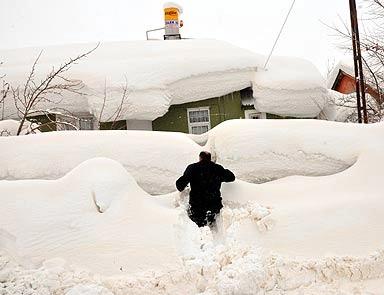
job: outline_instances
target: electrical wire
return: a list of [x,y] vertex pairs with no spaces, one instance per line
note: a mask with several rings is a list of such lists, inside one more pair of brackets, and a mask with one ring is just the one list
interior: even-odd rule
[[286,17],[283,24],[282,25],[278,35],[275,41],[270,53],[264,66],[264,70],[265,69],[269,61],[273,51],[276,45],[284,27],[290,14],[292,9],[294,5],[296,0],[293,0],[293,1]]

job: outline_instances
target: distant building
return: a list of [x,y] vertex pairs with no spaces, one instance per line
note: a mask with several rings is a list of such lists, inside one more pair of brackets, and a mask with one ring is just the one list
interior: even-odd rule
[[[351,56],[351,60],[346,60],[340,61],[338,65],[334,68],[328,80],[328,85],[331,89],[344,94],[350,94],[356,92],[356,84],[354,70],[353,65],[350,65],[353,61]],[[374,98],[378,98],[379,96],[378,92],[372,87],[369,85],[365,85],[365,92],[369,94]]]

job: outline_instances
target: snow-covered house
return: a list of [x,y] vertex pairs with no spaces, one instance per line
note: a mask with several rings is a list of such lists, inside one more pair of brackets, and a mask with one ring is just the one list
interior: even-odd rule
[[[70,111],[80,119],[73,123],[83,129],[96,129],[99,125],[103,129],[116,128],[127,129],[176,131],[194,133],[202,133],[228,119],[249,118],[319,118],[328,104],[328,94],[324,79],[320,73],[310,62],[296,58],[273,57],[265,70],[263,67],[266,57],[218,40],[190,40],[117,42],[100,44],[96,50],[73,66],[66,73],[66,77],[79,81],[82,86],[81,93],[64,93],[50,100],[60,99],[58,105],[46,103],[38,105],[38,110],[58,107]],[[76,44],[41,48],[29,48],[0,51],[0,59],[3,63],[0,74],[6,74],[5,80],[15,87],[24,85],[36,57],[43,51],[36,67],[35,80],[42,79],[52,68],[93,48],[96,44]],[[8,97],[2,106],[3,119],[17,119],[17,114],[12,99]],[[118,116],[114,116],[118,107],[122,106]]]
[[327,78],[327,84],[328,88],[341,93],[349,94],[355,91],[355,82],[354,75],[353,60],[350,61],[346,59],[339,61],[329,74]]
[[[327,86],[330,90],[329,91],[330,97],[333,97],[334,107],[330,111],[332,120],[343,122],[357,122],[358,120],[356,85],[353,61],[353,57],[351,57],[340,60],[330,73],[327,79]],[[364,69],[365,91],[365,97],[367,109],[368,123],[382,121],[382,108],[383,104],[378,89],[374,86],[377,82],[372,77],[367,69]]]
[[[327,79],[327,84],[328,88],[341,93],[346,94],[350,94],[356,92],[356,83],[354,69],[353,60],[353,56],[348,59],[344,59],[340,61],[333,69]],[[366,93],[367,93],[374,97],[378,97],[378,93],[374,88],[369,85],[366,85]]]

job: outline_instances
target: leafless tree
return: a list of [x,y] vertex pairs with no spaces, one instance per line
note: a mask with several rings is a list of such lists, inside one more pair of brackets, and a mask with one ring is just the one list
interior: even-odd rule
[[2,112],[1,113],[1,120],[5,119],[4,118],[5,104],[5,100],[7,96],[10,89],[10,84],[3,80],[2,83],[2,90],[0,92],[0,103]]
[[[74,65],[97,49],[99,45],[86,52],[81,54],[74,58],[71,58],[66,62],[55,68],[54,66],[44,79],[36,81],[35,76],[38,63],[42,54],[41,51],[33,64],[31,70],[23,87],[19,86],[15,88],[11,87],[15,105],[20,119],[20,124],[16,135],[20,135],[28,117],[39,114],[47,115],[45,116],[49,117],[58,113],[55,109],[45,110],[41,110],[37,108],[40,103],[52,103],[53,106],[57,105],[61,102],[56,98],[61,96],[65,91],[81,94],[82,83],[77,80],[72,80],[66,77],[65,76],[66,72]],[[43,125],[71,124],[63,121],[50,120]],[[31,130],[37,129],[34,126]]]
[[[364,3],[366,6],[366,13],[361,16],[359,20],[359,26],[360,44],[362,56],[362,60],[364,65],[364,76],[366,88],[365,93],[371,91],[372,96],[368,95],[367,102],[367,110],[369,122],[375,122],[383,120],[384,104],[384,95],[383,91],[384,85],[384,1],[380,0],[365,0]],[[350,28],[346,22],[344,22],[341,28],[335,26],[331,27],[337,34],[341,38],[339,47],[344,50],[352,52],[352,45],[351,41],[352,35]]]
[[[4,110],[5,100],[8,94],[10,89],[10,85],[4,79],[6,75],[4,74],[0,76],[0,78],[2,81],[2,88],[0,92],[0,103],[2,112],[1,113],[1,120],[5,119],[4,118]],[[0,62],[0,66],[4,63]]]
[[[344,108],[347,114],[345,118],[345,122],[358,122],[358,117],[356,105],[356,94],[350,94],[341,96],[336,104],[339,106]],[[366,102],[368,119],[368,123],[372,123],[382,121],[384,120],[384,106],[375,98],[368,94],[366,97]]]
[[118,105],[115,110],[107,119],[103,119],[103,116],[105,108],[107,104],[107,83],[105,82],[104,88],[103,103],[100,112],[98,122],[98,128],[101,129],[101,126],[102,122],[112,122],[110,129],[116,129],[118,119],[123,111],[123,107],[126,100],[128,96],[131,91],[128,87],[128,84],[126,76],[125,78],[125,84],[121,87],[122,93],[121,98]]
[[333,70],[336,64],[336,63],[335,59],[332,59],[332,60],[328,58],[327,60],[326,67],[326,72],[325,74],[326,78],[330,78],[329,77]]

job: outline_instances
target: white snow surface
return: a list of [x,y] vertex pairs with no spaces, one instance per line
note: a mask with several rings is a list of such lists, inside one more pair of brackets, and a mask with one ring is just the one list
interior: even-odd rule
[[253,89],[255,101],[255,108],[262,112],[276,114],[282,116],[305,117],[315,117],[330,104],[329,94],[324,86],[325,80],[313,65],[309,62],[305,60],[289,57],[273,57],[266,70],[257,72],[255,78]]
[[[312,120],[299,120],[231,120],[222,123],[208,133],[198,136],[187,135],[182,133],[133,131],[110,131],[106,132],[84,131],[53,132],[25,137],[10,137],[0,145],[0,178],[9,180],[20,179],[56,179],[63,176],[83,161],[97,157],[106,157],[119,161],[143,188],[151,194],[171,193],[174,189],[173,181],[188,164],[196,160],[196,156],[203,147],[211,150],[214,158],[225,166],[230,166],[239,178],[248,182],[259,183],[292,175],[307,175],[316,176],[333,174],[345,170],[357,161],[357,152],[372,141],[380,143],[377,132],[367,132],[359,125],[348,125]],[[59,158],[56,153],[67,142],[71,142]],[[164,150],[169,150],[170,160],[164,162]],[[341,130],[351,130],[340,136]],[[24,152],[28,145],[28,153]],[[307,133],[303,138],[303,132]]]
[[[58,132],[15,137],[0,137],[1,177],[15,180],[0,180],[0,294],[90,294],[94,295],[129,294],[355,294],[383,294],[384,273],[383,222],[384,197],[381,182],[381,173],[384,162],[383,147],[384,123],[364,125],[308,120],[232,120],[223,123],[201,136],[164,132],[128,131]],[[200,150],[210,150],[216,161],[235,172],[237,181],[222,185],[223,209],[216,229],[198,228],[186,215],[188,190],[178,193],[173,184],[190,162],[196,161]],[[153,192],[162,190],[168,192],[157,196]],[[262,184],[255,182],[276,179]],[[43,173],[51,179],[44,181]]]
[[[14,136],[16,135],[20,125],[20,122],[15,120],[1,120],[0,136]],[[39,129],[34,129],[38,127],[38,125],[30,122],[25,122],[21,130],[20,135],[25,135],[31,133],[31,129],[33,128],[34,133],[40,133]]]
[[[68,78],[79,81],[82,85],[81,94],[63,93],[52,100],[60,103],[60,107],[73,112],[89,112],[100,118],[101,109],[105,106],[101,121],[109,119],[120,104],[123,96],[123,88],[127,87],[127,95],[119,119],[152,120],[165,114],[171,105],[196,101],[223,95],[249,87],[254,89],[255,104],[262,111],[284,116],[313,117],[320,113],[327,103],[325,80],[320,73],[310,62],[295,57],[272,57],[265,71],[264,67],[266,57],[232,45],[223,41],[208,39],[189,39],[164,41],[159,40],[100,43],[96,50],[73,66],[65,74]],[[60,46],[4,50],[0,51],[1,62],[0,73],[6,74],[5,80],[15,87],[23,87],[31,70],[33,63],[41,51],[41,56],[36,67],[35,81],[40,81],[54,68],[73,58],[94,48],[98,44],[71,44]],[[12,98],[5,101],[5,118],[17,118]],[[36,108],[44,109],[56,107],[59,105],[43,103]]]

